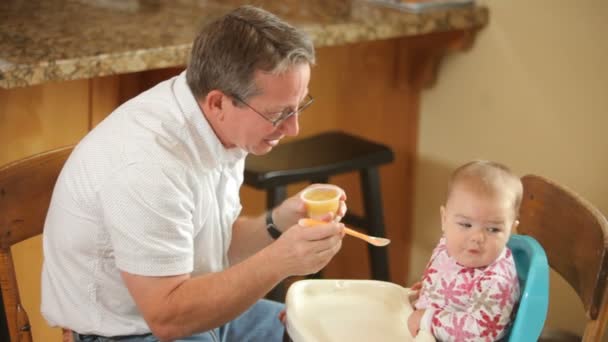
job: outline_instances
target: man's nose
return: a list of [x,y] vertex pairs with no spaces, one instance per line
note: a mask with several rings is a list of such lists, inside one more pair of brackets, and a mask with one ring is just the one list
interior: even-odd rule
[[284,121],[280,123],[279,127],[282,133],[287,136],[294,136],[298,135],[299,131],[299,114],[296,114],[291,116]]

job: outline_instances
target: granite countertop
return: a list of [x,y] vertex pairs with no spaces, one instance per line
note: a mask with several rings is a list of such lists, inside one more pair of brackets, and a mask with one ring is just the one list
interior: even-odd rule
[[269,10],[309,33],[318,47],[425,34],[436,32],[482,27],[487,23],[488,13],[485,7],[452,8],[423,13],[410,13],[362,0],[284,0],[280,1],[194,0],[5,0],[0,2],[0,88],[15,88],[55,81],[80,79],[160,68],[185,65],[190,51],[192,40],[201,26],[240,4],[250,3]]

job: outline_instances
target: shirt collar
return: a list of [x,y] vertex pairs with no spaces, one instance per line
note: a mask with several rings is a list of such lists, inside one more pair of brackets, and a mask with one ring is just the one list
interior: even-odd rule
[[208,162],[220,164],[233,164],[241,160],[246,157],[247,152],[239,147],[225,148],[213,130],[211,126],[188,85],[186,79],[186,71],[184,70],[175,80],[173,86],[173,91],[178,102],[186,119],[192,126],[198,136],[197,144],[200,150],[210,154]]

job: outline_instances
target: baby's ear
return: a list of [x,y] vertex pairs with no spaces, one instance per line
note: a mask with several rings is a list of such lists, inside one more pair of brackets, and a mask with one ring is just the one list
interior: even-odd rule
[[516,219],[513,223],[511,230],[513,231],[516,230],[516,229],[518,226],[520,222],[518,222],[520,221]]

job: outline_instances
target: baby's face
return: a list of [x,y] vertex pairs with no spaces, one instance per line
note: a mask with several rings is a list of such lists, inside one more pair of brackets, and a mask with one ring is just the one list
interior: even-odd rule
[[460,265],[467,267],[482,267],[490,264],[497,259],[505,247],[512,229],[515,225],[515,217],[512,205],[512,199],[508,196],[502,195],[490,195],[472,191],[465,185],[456,185],[452,190],[445,207],[441,207],[442,229],[446,238],[447,251]]

